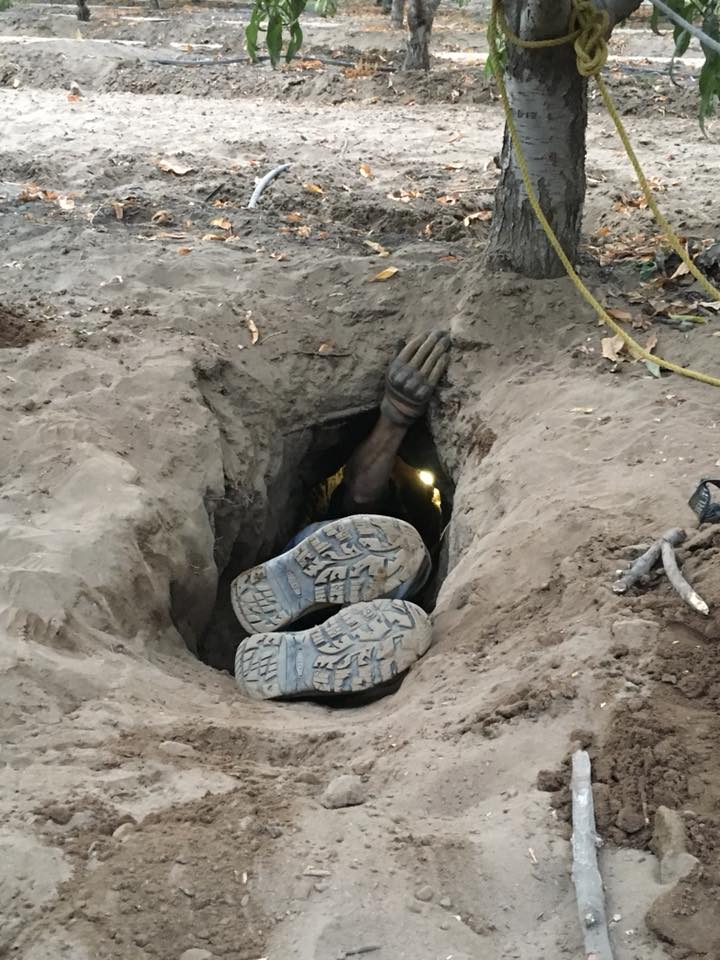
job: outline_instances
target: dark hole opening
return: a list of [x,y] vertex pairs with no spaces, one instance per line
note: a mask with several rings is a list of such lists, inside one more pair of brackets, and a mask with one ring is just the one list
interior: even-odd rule
[[[216,604],[209,624],[199,644],[198,657],[210,666],[232,673],[237,645],[246,637],[233,612],[230,600],[230,584],[239,573],[284,551],[289,540],[308,523],[321,519],[323,506],[341,478],[343,468],[359,443],[367,436],[377,419],[377,410],[318,424],[303,433],[300,439],[305,453],[287,467],[288,475],[278,488],[283,492],[268,505],[275,532],[253,548],[242,533],[237,539],[228,562],[220,577]],[[433,573],[421,593],[410,599],[428,612],[432,611],[441,584],[447,572],[447,531],[453,508],[454,485],[440,458],[426,422],[420,421],[409,430],[400,449],[394,473],[403,484],[405,515],[425,540],[433,562]],[[320,613],[313,614],[285,629],[300,630],[326,619],[339,608],[327,608]],[[355,706],[393,690],[382,688],[363,698],[356,694],[338,701],[336,705]],[[395,690],[403,680],[402,675],[392,685]],[[323,698],[325,705],[334,702]]]

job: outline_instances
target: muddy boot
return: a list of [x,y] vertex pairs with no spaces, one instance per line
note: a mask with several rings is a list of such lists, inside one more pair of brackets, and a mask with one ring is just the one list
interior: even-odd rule
[[242,627],[251,634],[279,630],[308,613],[329,606],[341,606],[383,598],[403,599],[419,591],[429,576],[432,562],[419,534],[411,525],[395,518],[360,514],[324,524],[286,552],[238,576],[231,585],[231,600],[234,611]]
[[256,699],[288,698],[359,693],[387,683],[404,672],[427,651],[431,643],[431,625],[428,617],[420,607],[406,601],[388,599],[356,604],[339,612],[320,625],[298,632],[262,633],[249,637],[240,644],[235,657],[235,678],[240,689],[246,696]]

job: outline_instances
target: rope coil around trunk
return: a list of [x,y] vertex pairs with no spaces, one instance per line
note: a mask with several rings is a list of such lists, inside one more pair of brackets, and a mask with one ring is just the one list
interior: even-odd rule
[[681,259],[693,276],[713,299],[720,300],[720,292],[697,268],[659,208],[613,101],[599,72],[608,60],[607,37],[609,29],[609,16],[606,10],[598,10],[590,0],[572,0],[571,30],[566,36],[542,40],[524,40],[513,33],[508,24],[500,0],[493,0],[488,31],[491,65],[498,87],[516,159],[531,206],[548,240],[580,295],[594,309],[600,320],[619,336],[635,357],[652,362],[665,369],[710,385],[720,387],[720,378],[699,372],[664,359],[645,349],[612,318],[579,276],[562,246],[543,210],[534,187],[513,114],[499,59],[497,40],[498,25],[509,42],[524,49],[545,49],[573,42],[576,55],[578,73],[584,77],[594,77],[634,170],[646,201],[669,244]]

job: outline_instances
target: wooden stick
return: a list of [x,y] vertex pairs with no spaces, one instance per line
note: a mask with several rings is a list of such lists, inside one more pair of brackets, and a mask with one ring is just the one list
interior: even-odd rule
[[604,902],[602,878],[598,868],[596,847],[598,842],[596,831],[591,781],[591,765],[588,753],[580,750],[574,753],[572,759],[572,802],[573,832],[572,839],[573,861],[572,876],[575,887],[579,919],[583,932],[586,958],[596,960],[612,960],[613,956],[609,938]]
[[624,593],[641,578],[649,573],[661,557],[663,543],[667,542],[671,547],[678,545],[684,541],[686,537],[685,531],[679,528],[673,528],[665,533],[661,539],[655,543],[641,556],[633,562],[630,566],[614,584],[612,588],[615,593]]
[[290,165],[286,163],[278,166],[265,175],[257,184],[254,190],[248,205],[248,209],[254,209],[256,206],[262,194],[269,184],[281,173],[289,169]]
[[683,600],[693,609],[706,616],[709,614],[709,608],[706,602],[702,599],[685,579],[678,566],[673,546],[666,540],[662,540],[662,558],[665,571],[671,584]]

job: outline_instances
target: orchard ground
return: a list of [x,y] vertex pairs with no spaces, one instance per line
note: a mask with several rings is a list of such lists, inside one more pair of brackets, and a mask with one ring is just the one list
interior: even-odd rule
[[[718,470],[718,418],[714,388],[601,355],[602,330],[568,283],[489,274],[482,266],[504,119],[483,73],[484,10],[440,11],[435,31],[435,67],[427,78],[372,68],[399,63],[401,40],[374,6],[347,7],[334,22],[307,21],[307,51],[361,62],[357,70],[306,62],[276,71],[244,64],[191,69],[152,64],[149,59],[240,53],[246,7],[93,8],[90,24],[79,24],[70,5],[17,5],[0,17],[1,255],[0,358],[2,730],[0,953],[26,960],[203,957],[335,960],[371,946],[377,960],[577,957],[583,948],[570,875],[568,759],[579,743],[591,750],[612,938],[619,960],[719,956],[720,563],[712,540],[682,555],[688,576],[712,608],[707,620],[687,609],[664,581],[621,598],[609,588],[630,547],[694,522],[686,503],[698,479]],[[436,451],[455,487],[444,578],[434,612],[434,646],[394,696],[357,709],[246,702],[222,667],[233,632],[224,601],[228,571],[268,555],[298,521],[302,499],[328,458],[365,429],[397,340],[432,326],[448,326],[454,338],[453,362],[428,419]],[[581,270],[595,291],[665,357],[717,374],[718,317],[686,277],[639,270],[658,243],[608,119],[594,103],[588,137],[588,191]],[[613,38],[612,87],[660,202],[686,236],[717,238],[718,148],[697,129],[691,62],[677,88],[661,72],[671,39],[653,37],[640,17]],[[651,832],[661,804],[680,813],[697,866],[680,884],[661,883]],[[364,779],[365,803],[326,811],[319,798],[334,776],[353,772]],[[283,161],[292,164],[251,212],[245,206],[257,177]],[[666,322],[678,314],[702,315],[706,324]]]

